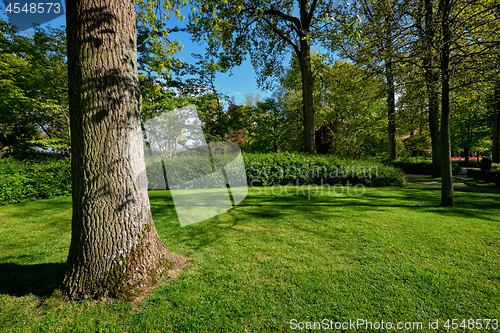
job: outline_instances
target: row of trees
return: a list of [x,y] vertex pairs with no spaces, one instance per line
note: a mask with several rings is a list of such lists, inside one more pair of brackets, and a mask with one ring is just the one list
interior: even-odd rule
[[[423,0],[416,2],[394,0],[381,2],[371,1],[361,1],[358,10],[366,18],[361,27],[365,32],[366,38],[364,43],[342,43],[342,38],[338,39],[342,54],[350,57],[359,64],[364,64],[385,75],[388,110],[388,128],[391,158],[397,155],[395,147],[395,93],[400,86],[406,94],[420,85],[426,88],[421,100],[426,107],[428,115],[428,126],[431,138],[434,175],[442,178],[442,206],[454,206],[450,158],[451,150],[450,122],[453,104],[467,108],[458,110],[459,115],[455,117],[457,124],[461,119],[468,123],[473,120],[465,114],[472,112],[477,113],[482,106],[476,100],[468,105],[460,105],[462,93],[468,95],[465,99],[470,101],[469,92],[481,90],[483,95],[492,95],[498,83],[499,58],[498,45],[500,29],[499,14],[499,3],[490,0],[479,1]],[[469,137],[462,141],[462,146],[469,148],[473,134],[469,131]],[[497,117],[498,111],[495,107],[495,102],[491,108],[491,118]],[[493,134],[494,145],[498,146],[498,127]],[[497,160],[498,151],[494,151]]]
[[[300,67],[295,57],[278,81],[278,85],[272,98],[265,100],[248,95],[243,105],[236,105],[234,101],[216,91],[214,84],[216,68],[212,63],[212,69],[201,61],[193,65],[186,64],[176,69],[173,76],[161,79],[151,64],[152,58],[148,53],[147,40],[150,31],[142,26],[139,33],[139,68],[143,69],[139,77],[143,101],[143,119],[189,103],[195,103],[204,121],[206,135],[209,140],[228,140],[238,144],[247,152],[303,151],[302,90]],[[68,151],[69,133],[69,117],[67,103],[67,85],[65,32],[60,29],[37,29],[34,34],[27,36],[17,34],[4,22],[2,26],[3,54],[3,94],[1,150],[8,153],[22,152],[39,147]],[[387,135],[385,91],[385,80],[371,69],[313,51],[311,65],[314,78],[315,129],[317,152],[360,157],[387,154]],[[486,93],[488,83],[477,83],[468,87],[462,87],[453,93],[451,120],[452,150],[468,156],[471,150],[482,152],[491,150],[492,114],[494,97]],[[431,143],[425,103],[425,85],[417,82],[407,88],[403,86],[397,89],[399,96],[396,103],[397,147],[400,155],[429,155]],[[188,74],[192,77],[182,80]]]
[[465,89],[482,88],[484,94],[494,96],[492,106],[494,159],[498,160],[498,97],[499,39],[499,4],[494,0],[462,1],[458,0],[420,1],[395,0],[383,1],[366,0],[348,4],[350,2],[298,1],[296,8],[293,1],[242,1],[234,2],[203,2],[191,17],[190,29],[198,41],[205,37],[211,48],[238,65],[246,55],[250,55],[260,79],[265,82],[280,74],[283,54],[290,52],[295,55],[300,71],[304,147],[306,152],[316,154],[316,109],[314,101],[314,76],[311,58],[311,47],[316,46],[350,59],[356,64],[384,78],[387,113],[387,130],[390,159],[397,156],[396,132],[397,126],[396,98],[398,93],[411,93],[415,86],[423,85],[425,93],[420,100],[425,107],[428,118],[428,127],[431,138],[434,176],[441,176],[443,182],[441,206],[454,206],[451,167],[451,140],[450,125],[453,97]]
[[[424,149],[429,135],[435,176],[443,178],[442,206],[453,206],[451,163],[452,136],[456,138],[453,146],[464,150],[466,157],[471,149],[488,149],[484,136],[491,135],[494,162],[498,160],[498,71],[499,61],[498,44],[500,27],[498,17],[499,4],[492,0],[470,1],[433,0],[409,1],[405,0],[341,2],[307,1],[243,1],[233,2],[191,2],[194,6],[188,26],[195,40],[209,43],[208,55],[217,55],[220,67],[225,69],[238,64],[249,55],[263,86],[271,87],[277,82],[281,82],[282,94],[281,105],[292,106],[294,96],[301,109],[303,149],[314,155],[319,144],[321,153],[329,150],[339,139],[338,132],[348,133],[347,127],[354,132],[343,137],[344,144],[359,152],[357,142],[368,142],[361,139],[351,116],[348,120],[332,117],[338,110],[332,111],[332,104],[317,94],[324,91],[325,66],[315,59],[311,51],[314,47],[352,61],[362,77],[370,77],[383,83],[383,89],[364,88],[378,93],[369,95],[375,115],[381,94],[385,97],[386,132],[389,158],[395,158],[398,154],[397,134],[410,136],[408,146],[415,154]],[[290,78],[283,78],[283,59],[291,53],[295,60],[295,84],[292,88]],[[331,142],[324,148],[324,139],[329,132]],[[329,108],[328,115],[321,112],[326,104]],[[348,107],[348,113],[355,114],[357,109]],[[451,120],[457,127],[452,131]],[[378,138],[377,131],[370,136]]]

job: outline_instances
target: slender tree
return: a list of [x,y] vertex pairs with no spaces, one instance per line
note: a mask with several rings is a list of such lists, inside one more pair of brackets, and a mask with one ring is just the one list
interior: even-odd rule
[[440,58],[441,70],[441,85],[442,89],[441,104],[442,108],[441,125],[441,159],[442,163],[441,168],[442,187],[441,196],[441,206],[450,207],[454,207],[453,182],[452,178],[451,157],[450,124],[450,51],[452,39],[450,24],[450,17],[452,8],[450,0],[440,0],[442,39],[441,60]]
[[69,99],[72,151],[72,191],[73,203],[72,236],[63,288],[72,298],[117,297],[128,299],[141,295],[158,282],[164,270],[180,268],[184,263],[168,252],[156,232],[150,210],[145,175],[145,167],[140,119],[141,103],[137,67],[136,25],[137,19],[134,0],[76,0],[67,2],[67,28],[69,84]]
[[[362,37],[360,41],[350,40],[342,40],[338,33],[336,39],[342,55],[351,59],[359,65],[370,68],[373,72],[383,76],[386,82],[387,122],[388,150],[390,159],[397,159],[396,128],[396,107],[397,77],[400,70],[399,60],[405,36],[402,32],[405,24],[404,18],[406,3],[398,0],[384,1],[365,0],[359,2],[359,12],[364,18],[359,26]],[[343,25],[347,32],[353,28],[349,25]],[[338,11],[338,15],[343,15],[343,11]]]
[[221,62],[226,65],[233,64],[239,65],[246,55],[250,54],[254,66],[258,73],[259,82],[264,86],[271,87],[273,78],[279,77],[283,71],[283,61],[285,56],[291,52],[296,55],[299,62],[301,72],[304,136],[304,148],[306,152],[312,154],[316,154],[315,133],[315,108],[313,98],[313,77],[311,67],[311,48],[316,42],[328,49],[332,50],[332,42],[326,38],[328,31],[333,31],[336,27],[325,19],[335,6],[334,2],[318,0],[290,0],[284,1],[262,0],[221,1],[195,1],[197,8],[191,17],[190,29],[195,40],[199,41],[205,38],[209,43],[211,49],[218,49]]
[[416,24],[418,40],[418,51],[417,53],[422,61],[427,96],[428,118],[432,149],[433,177],[441,177],[441,171],[440,131],[439,92],[439,72],[437,54],[435,45],[438,36],[436,10],[432,0],[421,0],[418,4],[416,19]]
[[[440,20],[440,30],[441,40],[439,44],[440,62],[441,90],[441,169],[442,187],[441,206],[450,207],[454,206],[451,164],[450,119],[450,91],[479,82],[485,77],[484,73],[491,73],[491,65],[498,54],[496,50],[497,40],[491,40],[491,35],[496,35],[498,30],[498,24],[494,19],[494,14],[500,7],[496,2],[488,0],[474,2],[468,1],[462,1],[440,0],[438,8]],[[457,84],[452,86],[453,81]]]
[[492,139],[493,143],[492,148],[492,162],[496,163],[500,163],[500,79],[498,79],[495,84],[494,97],[493,125],[493,134]]

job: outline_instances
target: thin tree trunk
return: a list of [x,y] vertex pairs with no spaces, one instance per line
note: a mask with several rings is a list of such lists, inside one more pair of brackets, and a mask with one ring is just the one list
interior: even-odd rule
[[300,45],[301,46],[300,50],[299,61],[302,79],[303,105],[303,115],[304,137],[304,144],[305,152],[316,156],[315,127],[314,115],[315,113],[313,98],[313,78],[311,66],[310,51],[310,47],[307,40],[301,40]]
[[452,178],[451,155],[450,126],[450,87],[449,83],[450,79],[449,65],[450,59],[450,48],[451,36],[449,24],[449,14],[451,10],[450,0],[441,0],[442,20],[443,39],[441,61],[442,95],[442,107],[441,130],[441,177],[442,181],[441,198],[441,207],[454,207],[453,182]]
[[395,108],[395,91],[394,86],[393,65],[391,60],[386,61],[386,69],[387,91],[388,119],[388,129],[389,151],[389,159],[397,159],[396,134]]
[[500,78],[496,81],[494,97],[495,98],[494,105],[494,119],[493,134],[492,141],[493,139],[492,154],[492,163],[500,163]]
[[[433,177],[437,178],[441,177],[441,155],[440,146],[441,148],[440,140],[441,142],[439,127],[439,96],[435,93],[430,92],[429,97],[429,126],[431,138],[432,155],[433,171]],[[435,81],[439,80],[436,76]]]
[[464,147],[464,152],[465,162],[468,163],[469,161],[470,150],[467,146],[465,149]]
[[439,75],[434,68],[434,61],[435,59],[432,52],[432,46],[435,36],[435,32],[433,14],[433,1],[429,0],[425,0],[425,51],[423,60],[427,89],[429,108],[429,127],[431,138],[433,169],[433,177],[437,178],[441,176],[441,159],[440,144],[439,121],[439,99],[437,89],[437,84],[439,79]]
[[73,202],[72,235],[67,264],[67,270],[62,287],[71,298],[115,297],[129,299],[142,295],[159,281],[163,271],[180,267],[185,264],[168,252],[156,232],[151,215],[145,177],[145,167],[140,116],[141,104],[137,69],[136,14],[134,0],[76,0],[67,2],[67,24],[70,116],[72,153],[72,196]]
[[433,171],[433,177],[438,178],[441,174],[441,160],[439,124],[439,103],[438,88],[439,74],[435,68],[435,57],[433,53],[433,45],[435,37],[435,25],[433,11],[433,0],[420,0],[418,9],[416,22],[418,26],[419,38],[422,44],[422,58],[428,106],[428,120],[431,139]]

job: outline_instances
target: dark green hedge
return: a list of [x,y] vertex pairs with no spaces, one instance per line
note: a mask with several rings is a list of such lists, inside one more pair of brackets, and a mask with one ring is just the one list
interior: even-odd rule
[[[405,174],[398,169],[373,161],[363,161],[348,159],[343,159],[331,156],[314,156],[303,154],[281,153],[277,154],[244,154],[243,156],[248,186],[277,185],[297,185],[314,184],[319,185],[354,184],[362,184],[368,186],[403,186],[405,182]],[[201,156],[176,157],[176,164],[173,168],[167,159],[164,167],[179,180],[181,179],[188,184],[187,188],[198,187],[203,187],[203,185],[188,182],[196,175],[205,174],[206,170],[199,168],[204,163],[200,161]],[[154,172],[148,172],[148,178],[151,188],[158,188],[163,178],[161,171]],[[215,184],[215,178],[208,176],[203,179],[204,183],[211,185]],[[233,165],[231,174],[239,174]],[[154,164],[159,165],[159,160]],[[243,179],[235,179],[241,182]],[[225,164],[230,163],[229,159]]]
[[314,184],[318,185],[325,184],[333,185],[338,184],[362,184],[368,186],[405,186],[405,174],[397,169],[375,161],[346,159],[328,155],[313,156],[305,154],[297,154],[281,153],[279,154],[245,154],[244,159],[249,185],[261,185]]
[[[419,157],[404,157],[393,160],[384,160],[383,162],[384,164],[398,168],[402,170],[407,174],[432,175],[433,171],[432,160],[427,158]],[[461,167],[458,162],[452,162],[452,172],[455,176],[462,173]]]
[[0,158],[0,204],[6,204],[23,202],[38,199],[44,199],[62,195],[67,195],[71,193],[71,178],[69,161],[64,159],[46,158],[39,158],[20,161],[10,157],[8,158]]
[[[331,156],[312,156],[304,154],[299,154],[280,153],[280,154],[243,154],[248,185],[252,186],[271,185],[294,185],[313,184],[320,185],[353,184],[362,184],[366,186],[405,186],[405,176],[403,172],[393,167],[374,161],[362,161],[338,158]],[[0,204],[18,203],[38,199],[42,199],[71,194],[71,177],[69,160],[65,159],[45,158],[38,158],[20,161],[13,158],[0,158]],[[199,156],[187,156],[177,160],[177,166],[174,172],[179,172],[177,179],[187,182],[200,173]],[[162,172],[155,175],[149,173],[148,178],[152,188],[164,181]],[[236,164],[231,164],[230,168],[235,176],[239,174]],[[231,180],[237,182],[245,182],[244,177],[236,177]],[[213,184],[210,174],[204,181]],[[187,187],[198,187],[196,183]],[[166,168],[170,163],[166,161]],[[228,164],[230,159],[223,163]]]

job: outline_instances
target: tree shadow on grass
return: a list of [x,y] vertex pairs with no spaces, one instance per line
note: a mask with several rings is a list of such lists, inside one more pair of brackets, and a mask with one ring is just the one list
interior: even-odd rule
[[44,297],[50,296],[53,291],[59,286],[62,280],[66,267],[66,263],[50,263],[44,264],[22,265],[11,263],[0,263],[0,294],[6,294],[19,297],[31,294]]
[[293,217],[295,211],[297,216],[307,213],[310,218],[325,219],[331,219],[337,212],[340,218],[345,218],[345,210],[337,210],[337,207],[349,207],[356,216],[365,216],[374,212],[388,212],[395,208],[402,208],[411,211],[441,215],[449,217],[482,219],[496,223],[500,222],[496,213],[500,207],[500,196],[491,194],[480,188],[455,188],[457,208],[452,209],[439,207],[441,191],[440,186],[414,186],[404,188],[395,188],[389,191],[385,188],[379,191],[375,188],[367,189],[363,195],[350,195],[338,196],[327,193],[309,196],[306,188],[304,193],[291,188],[289,195],[261,195],[266,189],[260,188],[259,194],[249,193],[245,200],[231,210],[201,223],[197,223],[180,229],[176,217],[175,208],[168,191],[150,193],[153,214],[157,217],[161,216],[168,217],[159,222],[159,228],[167,234],[176,234],[176,241],[186,243],[192,248],[197,250],[218,241],[230,232],[235,232],[234,227],[239,224],[244,224],[253,219],[272,221],[277,221],[286,214]]

